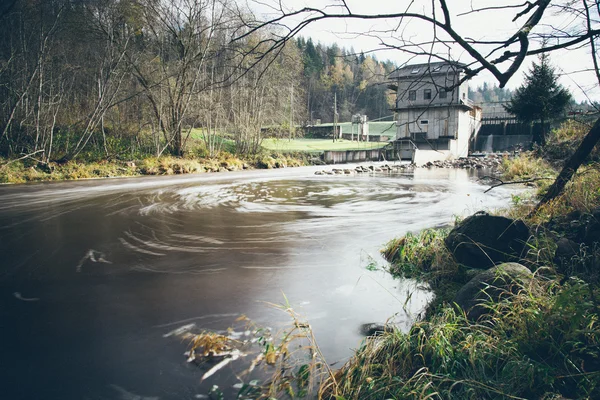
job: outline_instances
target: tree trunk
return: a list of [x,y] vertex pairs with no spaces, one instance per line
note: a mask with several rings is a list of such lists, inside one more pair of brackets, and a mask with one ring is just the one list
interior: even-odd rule
[[600,117],[595,123],[590,131],[588,132],[579,146],[573,154],[566,162],[557,178],[540,201],[532,211],[529,216],[534,215],[539,209],[543,205],[558,197],[563,191],[565,186],[571,179],[581,165],[591,153],[593,149],[600,140]]

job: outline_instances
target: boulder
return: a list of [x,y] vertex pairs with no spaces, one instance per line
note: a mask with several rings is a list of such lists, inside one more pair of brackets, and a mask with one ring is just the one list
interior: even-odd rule
[[567,238],[562,238],[558,240],[554,258],[554,262],[557,268],[560,273],[568,273],[572,265],[571,261],[573,257],[579,254],[580,244],[574,241]]
[[592,247],[594,243],[600,243],[600,223],[594,219],[589,222],[585,229],[585,234],[583,240],[584,243]]
[[554,258],[557,259],[565,259],[563,258],[569,259],[579,253],[579,243],[573,241],[566,238],[560,238],[556,244],[556,250],[554,253]]
[[465,220],[451,231],[445,241],[447,247],[459,263],[471,268],[485,269],[500,263],[519,260],[525,244],[529,236],[529,231],[526,225],[521,221],[499,216],[493,216],[486,213],[477,213],[465,219]]
[[532,277],[532,273],[523,265],[516,263],[503,263],[480,273],[475,276],[457,292],[454,301],[458,306],[466,312],[469,319],[475,321],[488,312],[488,308],[482,305],[491,301],[498,302],[515,293],[524,285],[528,284]]
[[555,252],[555,260],[567,259],[570,260],[574,256],[578,254],[580,246],[579,244],[573,241],[566,238],[560,238],[557,243],[557,248]]
[[385,333],[391,333],[394,329],[392,325],[385,324],[379,323],[369,323],[361,325],[361,333],[366,336],[380,336]]

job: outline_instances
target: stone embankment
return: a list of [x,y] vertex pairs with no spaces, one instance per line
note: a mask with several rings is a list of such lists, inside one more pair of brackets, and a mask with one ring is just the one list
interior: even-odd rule
[[429,162],[421,166],[417,166],[413,164],[396,164],[390,165],[386,164],[378,166],[372,165],[367,167],[361,165],[354,168],[335,168],[328,170],[322,170],[315,172],[315,175],[346,175],[367,173],[374,172],[408,172],[412,171],[416,168],[447,168],[470,169],[488,169],[495,171],[501,164],[503,159],[509,155],[505,154],[491,154],[484,157],[463,157],[453,160],[449,160]]

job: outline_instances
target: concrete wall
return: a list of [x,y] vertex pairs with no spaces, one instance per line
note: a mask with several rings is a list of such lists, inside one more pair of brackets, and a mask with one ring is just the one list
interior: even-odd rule
[[[368,141],[371,142],[386,142],[391,139],[393,138],[393,134],[388,135],[390,136],[380,135],[369,135],[368,137]],[[352,140],[357,141],[357,134],[355,133],[353,134],[349,133],[343,133],[341,138],[348,140]],[[361,143],[365,138],[361,137],[360,139]]]
[[483,136],[488,135],[532,135],[535,133],[541,133],[541,123],[535,123],[531,124],[527,123],[511,122],[489,123],[489,121],[484,121],[479,134]]
[[375,149],[371,150],[359,150],[337,151],[325,151],[323,158],[324,162],[331,164],[345,163],[363,161],[376,161],[383,160],[380,149]]
[[413,163],[420,166],[428,162],[441,161],[452,159],[452,153],[448,150],[438,151],[418,149],[414,152]]
[[481,127],[481,109],[475,108],[470,111],[458,114],[459,124],[459,131],[460,133],[457,137],[455,148],[453,149],[453,156],[456,158],[468,156],[471,139],[476,137]]
[[474,149],[474,151],[481,152],[486,152],[509,151],[513,150],[517,147],[530,148],[532,141],[532,135],[481,135],[476,138]]

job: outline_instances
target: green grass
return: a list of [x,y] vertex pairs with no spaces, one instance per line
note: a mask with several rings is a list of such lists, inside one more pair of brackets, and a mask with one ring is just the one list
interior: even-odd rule
[[393,239],[387,243],[382,251],[383,256],[391,263],[390,272],[394,276],[419,279],[428,281],[430,283],[436,282],[442,279],[454,276],[458,273],[458,267],[451,254],[445,246],[444,241],[449,232],[449,229],[425,229],[417,234],[409,233],[400,238]]
[[384,147],[388,142],[360,142],[345,140],[337,140],[334,143],[332,139],[294,139],[290,140],[286,139],[279,139],[271,138],[263,140],[262,145],[264,148],[272,151],[283,152],[304,152],[319,153],[324,151],[339,150],[356,150],[375,149]]
[[[391,137],[395,137],[396,133],[396,128],[395,121],[368,121],[369,129],[369,135],[382,135]],[[357,126],[352,127],[352,122],[343,122],[338,124],[341,127],[343,134],[348,134],[353,132],[351,131],[357,132]],[[318,125],[314,126],[317,128],[329,127],[333,128],[333,123],[325,123]],[[310,131],[310,127],[308,130]]]

